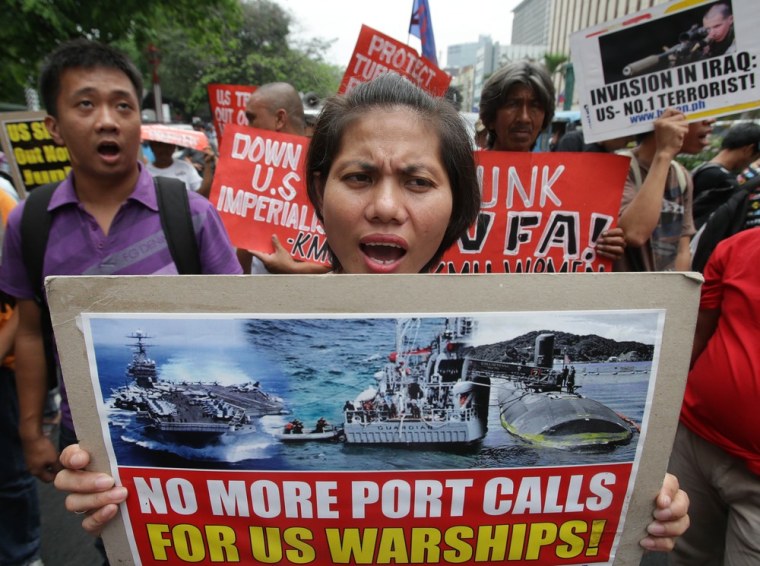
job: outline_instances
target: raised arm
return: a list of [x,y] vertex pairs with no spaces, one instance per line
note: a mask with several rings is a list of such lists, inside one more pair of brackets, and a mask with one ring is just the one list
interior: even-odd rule
[[202,179],[202,182],[197,192],[201,195],[208,199],[210,197],[210,193],[213,181],[214,171],[216,163],[216,155],[211,147],[205,149],[204,162],[204,167]]
[[688,129],[688,125],[684,114],[672,109],[668,109],[654,123],[654,140],[650,142],[645,140],[645,144],[654,143],[654,152],[648,173],[635,195],[620,215],[618,225],[623,229],[627,244],[636,247],[641,247],[649,240],[659,221],[671,162],[679,152]]

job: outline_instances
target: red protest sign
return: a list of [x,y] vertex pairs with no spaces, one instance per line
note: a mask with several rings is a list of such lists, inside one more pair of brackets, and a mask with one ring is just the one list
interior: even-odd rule
[[329,263],[324,231],[307,197],[303,169],[309,138],[230,124],[225,129],[225,136],[221,142],[219,162],[209,200],[215,204],[233,244],[238,248],[268,252],[272,251],[271,236],[275,234],[296,260]]
[[207,87],[209,102],[213,118],[213,122],[218,139],[221,143],[222,136],[225,126],[229,124],[247,125],[248,121],[245,115],[245,108],[250,95],[256,90],[256,86],[219,84],[209,84]]
[[394,72],[407,78],[431,94],[437,96],[443,96],[448,88],[452,77],[422,57],[412,48],[365,25],[361,29],[359,37],[354,51],[338,91],[339,94],[346,93],[359,84],[387,72]]
[[437,271],[455,273],[482,272],[504,273],[610,271],[612,262],[596,254],[595,244],[602,232],[616,225],[629,159],[620,156],[588,153],[530,153],[479,151],[475,153],[481,185],[482,203],[479,218],[466,235],[446,252]]
[[207,136],[203,132],[194,130],[154,124],[141,126],[141,139],[145,141],[153,141],[171,144],[182,147],[190,148],[203,151],[209,147],[209,142]]
[[119,467],[120,480],[132,495],[126,502],[137,554],[143,564],[190,562],[209,565],[221,561],[289,564],[496,563],[507,561],[547,566],[607,561],[615,539],[631,469],[629,462],[594,466],[432,471],[362,472],[361,477],[348,473],[302,471],[297,474],[267,471],[206,471],[129,467]]

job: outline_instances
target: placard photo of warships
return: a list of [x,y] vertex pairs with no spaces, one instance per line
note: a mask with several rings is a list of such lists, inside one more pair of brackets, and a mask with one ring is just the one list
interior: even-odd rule
[[600,462],[632,462],[645,424],[662,324],[660,311],[597,311],[425,315],[309,316],[246,317],[225,315],[90,315],[85,332],[94,384],[101,395],[98,407],[109,432],[107,439],[120,465],[197,468],[283,470],[335,469],[442,469],[586,464]]

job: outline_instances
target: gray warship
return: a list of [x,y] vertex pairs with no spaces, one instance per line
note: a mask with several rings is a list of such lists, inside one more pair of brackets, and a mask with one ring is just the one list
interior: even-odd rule
[[375,376],[376,383],[366,389],[344,406],[343,433],[348,444],[419,444],[466,445],[476,443],[486,436],[489,392],[488,379],[479,377],[473,380],[464,377],[463,368],[465,361],[461,354],[474,330],[474,321],[469,318],[446,319],[445,326],[427,345],[419,346],[416,338],[420,328],[420,318],[398,319],[396,329],[396,348],[383,368]]
[[153,338],[140,329],[126,336],[134,341],[130,346],[133,351],[132,359],[127,365],[125,373],[126,384],[112,392],[111,403],[114,408],[136,412],[138,422],[144,426],[146,434],[158,439],[191,445],[200,446],[215,442],[226,436],[256,431],[255,419],[267,415],[282,414],[286,412],[282,399],[262,390],[258,382],[235,385],[222,385],[217,382],[202,382],[184,381],[180,383],[161,380],[156,363],[148,354],[148,340]]
[[491,390],[503,428],[512,435],[532,444],[564,449],[608,448],[629,443],[637,426],[600,402],[580,394],[575,384],[553,368],[554,335],[544,334],[537,338],[532,365],[477,359],[469,346],[477,322],[468,316],[445,319],[444,329],[427,345],[417,346],[420,319],[398,319],[397,324],[396,348],[383,368],[375,376],[376,384],[367,388],[344,406],[343,433],[348,444],[435,444],[451,446],[477,443],[486,436]]

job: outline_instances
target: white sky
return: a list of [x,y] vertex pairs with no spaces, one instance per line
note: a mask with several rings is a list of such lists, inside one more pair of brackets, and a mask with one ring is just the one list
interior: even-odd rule
[[532,331],[546,330],[559,331],[580,335],[594,334],[606,338],[618,341],[635,341],[647,344],[659,344],[660,340],[662,311],[653,310],[611,311],[577,311],[517,312],[504,316],[478,316],[478,328],[473,340],[474,345],[491,344],[512,339]]
[[[659,344],[663,312],[656,310],[642,310],[610,311],[540,311],[490,315],[474,315],[478,320],[478,328],[473,340],[474,345],[499,343],[532,331],[545,330],[562,331],[579,335],[594,334],[619,341],[631,340],[649,344]],[[126,336],[138,329],[145,331],[152,337],[147,343],[184,349],[193,347],[226,349],[248,345],[248,340],[244,320],[258,318],[255,314],[226,315],[214,314],[207,316],[195,314],[120,314],[92,314],[90,328],[97,344],[125,346],[134,342]],[[439,316],[453,316],[450,312]],[[474,316],[463,312],[461,316]],[[316,315],[302,315],[306,318]]]
[[[292,34],[295,39],[316,37],[329,40],[336,39],[332,48],[324,55],[327,61],[343,67],[347,65],[352,54],[362,25],[367,25],[403,43],[407,43],[419,51],[419,40],[413,36],[408,42],[408,27],[414,0],[275,0],[293,16]],[[513,10],[521,0],[429,0],[439,65],[445,66],[447,46],[456,44],[476,42],[479,35],[490,35],[493,40],[503,44],[510,44]]]

